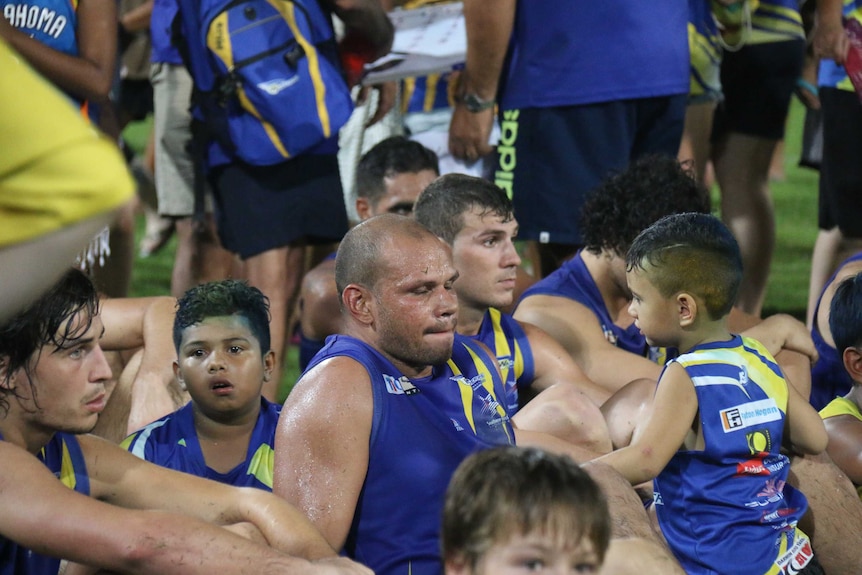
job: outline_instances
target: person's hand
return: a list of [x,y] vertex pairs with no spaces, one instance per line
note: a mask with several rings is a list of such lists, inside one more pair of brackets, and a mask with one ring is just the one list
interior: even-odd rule
[[372,90],[378,93],[377,105],[373,115],[365,124],[366,128],[371,126],[380,121],[395,105],[398,87],[396,82],[392,81],[370,86],[363,86],[358,94],[356,105],[363,105],[368,99]]
[[336,556],[320,559],[313,562],[318,569],[314,572],[318,575],[373,575],[373,571],[363,565],[345,557]]
[[848,39],[840,19],[830,18],[817,18],[813,29],[811,33],[811,39],[814,55],[820,58],[831,59],[840,64],[844,63],[849,45]]
[[492,152],[493,148],[488,143],[489,138],[493,125],[495,110],[492,108],[478,112],[470,112],[461,104],[455,104],[449,131],[449,150],[453,157],[472,163]]

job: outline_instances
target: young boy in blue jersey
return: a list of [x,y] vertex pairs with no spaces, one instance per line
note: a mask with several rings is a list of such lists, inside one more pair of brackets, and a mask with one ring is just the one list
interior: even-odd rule
[[820,410],[829,438],[827,451],[835,463],[851,480],[862,498],[862,408],[862,335],[862,272],[858,272],[840,282],[832,297],[828,319],[832,338],[847,374],[853,385],[846,394],[835,398]]
[[596,482],[570,458],[533,448],[497,447],[476,453],[464,460],[455,472],[447,490],[443,512],[441,545],[446,575],[514,575],[527,572],[554,573],[597,573],[602,566],[610,542],[611,522],[605,497]]
[[823,573],[806,535],[796,526],[808,507],[804,495],[786,483],[790,469],[789,458],[780,451],[783,446],[799,453],[817,454],[825,450],[828,438],[822,422],[808,403],[786,380],[768,350],[756,340],[731,334],[726,323],[743,275],[740,250],[730,231],[714,216],[686,212],[663,218],[637,236],[626,255],[626,279],[633,297],[629,312],[650,345],[676,347],[681,354],[666,365],[659,379],[652,411],[630,445],[598,459],[614,467],[634,485],[654,479],[654,500],[660,526],[671,549],[689,574]]
[[270,345],[268,300],[261,291],[239,280],[225,280],[203,284],[191,289],[178,301],[172,336],[177,353],[174,372],[191,396],[191,401],[179,410],[148,425],[128,437],[121,445],[137,456],[160,465],[229,484],[272,490],[273,444],[280,407],[262,397],[263,384],[271,378],[275,357]]

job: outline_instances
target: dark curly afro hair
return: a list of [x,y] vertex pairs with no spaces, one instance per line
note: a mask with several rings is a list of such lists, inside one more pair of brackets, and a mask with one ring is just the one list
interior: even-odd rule
[[680,163],[676,158],[660,155],[648,155],[638,159],[622,172],[612,175],[593,191],[586,201],[581,216],[581,230],[585,249],[596,254],[605,250],[624,256],[636,236],[643,230],[664,216],[687,212],[710,213],[709,195],[706,189],[697,182],[689,162]]

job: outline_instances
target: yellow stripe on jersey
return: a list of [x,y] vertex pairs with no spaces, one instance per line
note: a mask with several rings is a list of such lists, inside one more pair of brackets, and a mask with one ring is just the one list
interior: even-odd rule
[[274,451],[270,445],[261,444],[253,455],[248,468],[248,474],[252,475],[265,485],[271,489],[273,485]]
[[69,452],[68,447],[64,441],[62,445],[62,454],[60,474],[59,479],[64,485],[73,490],[75,489],[77,482],[74,465],[71,456]]

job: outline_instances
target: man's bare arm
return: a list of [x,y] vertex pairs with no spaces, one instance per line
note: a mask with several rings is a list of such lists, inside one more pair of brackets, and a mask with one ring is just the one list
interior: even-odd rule
[[532,385],[538,393],[558,383],[571,384],[584,394],[597,405],[601,405],[610,397],[611,393],[591,380],[587,376],[557,340],[540,328],[527,322],[519,322],[527,335],[533,355],[535,366],[535,378]]
[[111,571],[138,574],[272,574],[289,572],[321,575],[338,573],[368,575],[370,571],[358,565],[329,557],[316,563],[284,554],[231,533],[226,530],[191,516],[152,510],[145,512],[129,510],[90,498],[69,489],[59,482],[42,463],[30,454],[11,444],[0,442],[0,458],[5,462],[0,472],[0,532],[3,536],[37,552],[62,557]]
[[310,559],[316,559],[333,555],[333,550],[302,513],[282,499],[268,492],[252,488],[239,488],[161,467],[138,458],[115,445],[94,436],[80,436],[79,441],[87,463],[92,496],[118,506],[133,509],[156,509],[193,516],[201,520],[218,525],[228,525],[238,523],[251,523],[259,530],[270,546],[280,551]]
[[644,378],[657,380],[662,368],[648,359],[619,348],[608,342],[593,312],[581,304],[562,297],[537,295],[528,298],[519,304],[514,314],[515,319],[536,325],[558,341],[592,381],[611,393],[615,392],[631,381]]
[[334,549],[340,550],[345,543],[367,471],[373,407],[371,383],[366,371],[354,359],[337,357],[323,362],[307,372],[294,388],[286,401],[280,417],[275,447],[274,492],[293,504],[307,516]]
[[[514,25],[516,0],[464,0],[464,14],[467,37],[467,51],[464,71],[460,73],[458,90],[460,94],[474,94],[486,101],[493,101],[496,97],[504,60]],[[493,107],[481,112],[470,112],[462,105],[456,104],[450,125],[449,136],[449,151],[457,158],[474,160],[491,152],[488,140],[493,123],[494,113]]]

